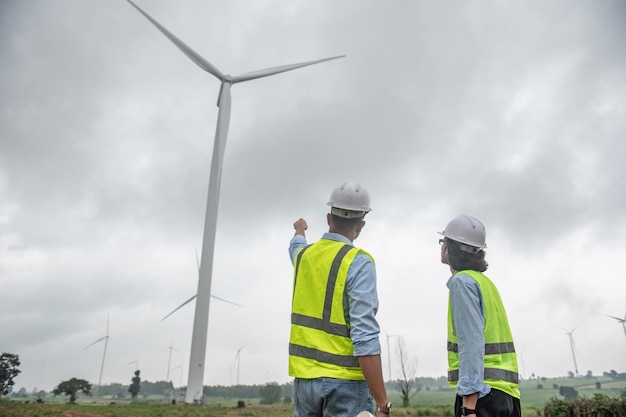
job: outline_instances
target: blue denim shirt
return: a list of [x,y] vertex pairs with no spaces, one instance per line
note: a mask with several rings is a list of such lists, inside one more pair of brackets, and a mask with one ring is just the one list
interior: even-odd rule
[[482,294],[478,283],[467,274],[458,274],[452,276],[447,283],[449,290],[454,327],[458,342],[459,366],[459,378],[456,390],[458,395],[468,395],[479,392],[479,398],[489,393],[492,387],[484,383],[484,353],[485,349],[484,334],[485,320]]
[[[346,283],[347,290],[344,299],[344,308],[347,303],[349,314],[349,319],[351,327],[350,334],[352,341],[355,356],[364,356],[380,354],[381,350],[379,339],[380,328],[375,317],[379,305],[376,286],[376,272],[374,264],[369,256],[362,254],[358,254],[349,268]],[[290,241],[289,252],[292,263],[299,249],[307,245],[306,237],[296,234]],[[351,241],[342,235],[334,233],[324,233],[322,239],[342,242],[352,245]]]

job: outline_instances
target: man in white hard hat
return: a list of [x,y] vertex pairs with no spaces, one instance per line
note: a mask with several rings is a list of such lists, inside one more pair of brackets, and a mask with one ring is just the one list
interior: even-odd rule
[[518,383],[518,367],[513,340],[506,313],[498,291],[492,281],[483,274],[489,266],[485,260],[486,232],[484,225],[473,216],[460,215],[450,221],[440,234],[445,237],[439,240],[441,247],[441,262],[448,265],[452,274],[447,283],[449,290],[448,315],[448,382],[456,390],[455,417],[465,416],[476,417],[521,417],[520,394]]
[[359,235],[365,225],[364,217],[370,210],[370,195],[358,182],[346,181],[333,190],[328,204],[331,208],[327,216],[329,229],[318,242],[308,245],[305,237],[306,221],[300,217],[294,224],[295,234],[290,243],[289,252],[294,268],[291,326],[289,349],[289,374],[294,377],[294,417],[353,417],[363,410],[375,411],[377,417],[390,416],[391,406],[384,387],[380,355],[379,326],[375,317],[378,307],[374,259],[367,252],[353,246],[353,242]]

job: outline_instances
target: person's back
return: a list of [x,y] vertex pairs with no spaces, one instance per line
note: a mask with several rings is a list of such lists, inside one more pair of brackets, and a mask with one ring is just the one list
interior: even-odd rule
[[455,404],[455,416],[502,417],[521,417],[520,394],[518,384],[518,371],[513,339],[504,307],[497,288],[484,273],[488,266],[485,259],[486,237],[485,227],[478,219],[464,214],[450,221],[441,235],[441,262],[448,265],[452,274],[447,283],[449,290],[448,313],[448,381],[457,393]]
[[329,231],[318,241],[310,245],[306,241],[305,232],[307,225],[305,219],[299,219],[293,224],[296,231],[290,243],[289,252],[294,268],[290,341],[289,346],[289,374],[294,377],[294,416],[314,416],[353,417],[362,410],[373,410],[372,394],[377,403],[377,417],[389,415],[391,405],[388,401],[384,387],[380,357],[379,328],[375,318],[378,307],[376,287],[376,273],[373,258],[366,252],[353,246],[353,242],[359,235],[365,224],[364,217],[370,211],[369,193],[356,182],[347,181],[335,189],[328,204],[332,210],[327,216]]

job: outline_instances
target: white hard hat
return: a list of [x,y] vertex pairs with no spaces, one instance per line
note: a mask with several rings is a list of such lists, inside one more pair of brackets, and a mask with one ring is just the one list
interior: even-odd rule
[[358,182],[349,180],[336,187],[331,194],[330,199],[327,205],[331,207],[331,213],[340,217],[349,218],[357,218],[362,217],[371,210],[370,205],[370,196],[366,189],[361,186]]
[[459,215],[449,222],[444,231],[438,233],[450,239],[475,248],[482,249],[487,247],[486,242],[486,233],[485,226],[477,218],[467,215]]

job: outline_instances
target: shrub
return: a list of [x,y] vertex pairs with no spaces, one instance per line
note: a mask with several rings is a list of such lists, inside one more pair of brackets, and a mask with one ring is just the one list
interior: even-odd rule
[[544,413],[545,417],[617,417],[626,416],[626,400],[622,399],[612,398],[602,394],[594,394],[592,399],[585,398],[573,400],[561,400],[554,398],[547,403],[544,409]]
[[573,403],[571,401],[561,400],[553,397],[550,401],[548,401],[544,407],[544,417],[565,417],[572,416],[573,407]]
[[566,398],[567,399],[576,399],[578,396],[578,392],[575,388],[567,386],[561,386],[559,389],[559,394]]

